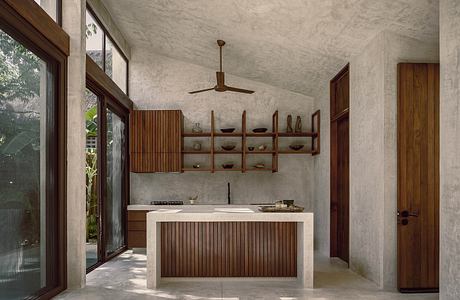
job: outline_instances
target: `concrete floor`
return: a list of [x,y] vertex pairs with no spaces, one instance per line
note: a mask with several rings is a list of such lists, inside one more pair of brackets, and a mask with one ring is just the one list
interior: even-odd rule
[[166,283],[156,290],[150,290],[146,288],[146,256],[142,254],[134,254],[129,251],[105,264],[87,275],[87,286],[82,289],[67,291],[56,298],[59,299],[158,299],[225,299],[229,300],[246,299],[278,299],[282,300],[309,299],[326,300],[330,299],[351,300],[369,299],[376,300],[402,300],[406,299],[429,300],[438,299],[438,294],[402,294],[390,292],[379,291],[373,283],[359,276],[347,269],[345,264],[338,260],[321,257],[315,257],[315,289],[304,289],[298,286],[296,282],[289,281],[279,282],[240,281],[178,282],[170,282]]

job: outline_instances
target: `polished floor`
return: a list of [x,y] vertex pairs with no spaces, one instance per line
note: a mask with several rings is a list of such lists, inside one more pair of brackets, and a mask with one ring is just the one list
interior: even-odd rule
[[401,294],[394,292],[379,291],[375,285],[347,269],[345,265],[337,260],[321,257],[315,258],[315,289],[304,289],[295,282],[290,281],[280,282],[262,282],[246,281],[170,282],[166,283],[156,290],[150,290],[146,288],[146,256],[142,254],[134,254],[130,250],[87,275],[87,284],[86,288],[65,292],[56,299],[89,299],[93,300],[104,299],[221,299],[229,300],[246,299],[278,299],[283,300],[306,299],[327,300],[331,299],[350,300],[362,300],[366,299],[377,300],[401,300],[408,299],[433,300],[438,299],[438,294]]

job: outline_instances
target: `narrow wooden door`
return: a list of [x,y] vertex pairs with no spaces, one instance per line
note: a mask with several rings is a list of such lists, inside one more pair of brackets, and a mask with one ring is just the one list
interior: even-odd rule
[[437,291],[439,283],[439,64],[412,64],[404,63],[398,65],[398,226],[398,287],[401,292],[416,291]]
[[337,74],[331,82],[330,88],[331,96],[331,188],[330,201],[331,205],[330,250],[331,257],[338,257],[347,262],[349,261],[349,75],[348,66],[347,66]]

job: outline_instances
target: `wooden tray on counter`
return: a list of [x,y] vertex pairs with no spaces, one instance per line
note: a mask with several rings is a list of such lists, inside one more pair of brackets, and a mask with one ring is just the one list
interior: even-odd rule
[[275,206],[263,206],[259,207],[259,211],[264,212],[303,212],[304,210],[304,208],[299,206],[293,205],[295,206],[291,206],[283,208],[278,208]]

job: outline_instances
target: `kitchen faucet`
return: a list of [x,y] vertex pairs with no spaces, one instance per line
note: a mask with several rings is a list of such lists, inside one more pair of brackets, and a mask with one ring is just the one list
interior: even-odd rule
[[232,204],[231,203],[231,191],[230,184],[228,181],[227,186],[227,195],[228,205]]

